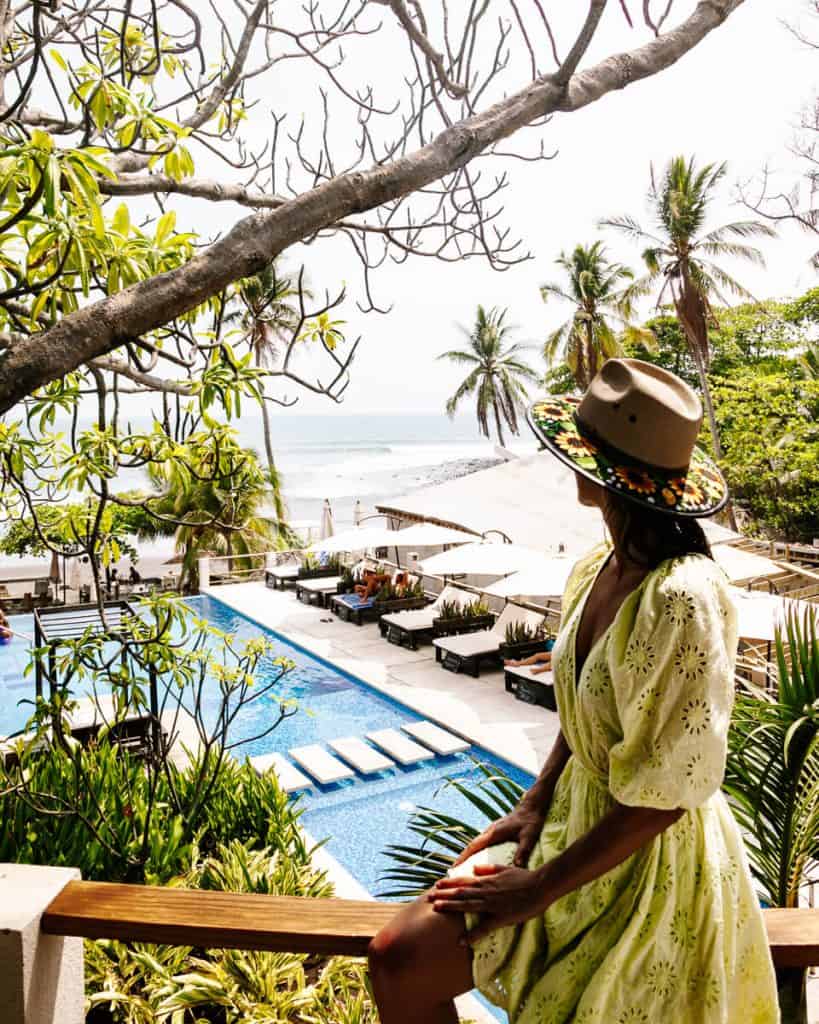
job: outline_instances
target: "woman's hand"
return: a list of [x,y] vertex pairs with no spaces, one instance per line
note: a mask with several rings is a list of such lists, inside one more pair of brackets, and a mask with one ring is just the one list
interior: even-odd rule
[[427,897],[437,913],[476,913],[482,915],[480,923],[470,931],[463,941],[472,944],[498,928],[521,923],[544,912],[551,903],[544,880],[539,873],[516,867],[487,865],[475,867],[475,877],[447,877],[439,880]]
[[468,845],[454,862],[453,866],[460,864],[469,857],[483,849],[506,842],[517,842],[518,846],[514,859],[514,864],[520,867],[524,866],[539,837],[546,815],[546,811],[535,809],[523,802],[509,814],[495,822]]

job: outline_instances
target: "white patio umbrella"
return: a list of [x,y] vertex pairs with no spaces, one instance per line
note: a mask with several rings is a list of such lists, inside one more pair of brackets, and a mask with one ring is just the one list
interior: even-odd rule
[[723,568],[731,581],[748,580],[759,577],[763,578],[781,573],[783,569],[769,558],[726,544],[716,544],[713,549],[714,560]]
[[356,527],[360,526],[362,518],[362,508],[360,499],[357,499],[354,506],[353,517],[353,522]]
[[320,534],[322,540],[332,537],[335,531],[334,527],[332,510],[329,499],[325,499],[322,511]]
[[463,544],[473,542],[477,539],[475,535],[452,528],[430,523],[418,523],[396,532],[399,546],[431,546]]
[[548,561],[548,556],[543,552],[513,544],[482,542],[466,544],[423,560],[421,566],[425,574],[444,576],[467,574],[487,576],[504,576],[540,565]]
[[383,527],[360,527],[343,531],[313,543],[308,550],[314,553],[327,552],[360,552],[372,548],[394,546],[399,532]]
[[762,592],[749,592],[732,587],[732,594],[738,615],[738,633],[740,637],[753,640],[774,641],[777,626],[782,628],[786,625],[789,613],[796,614],[798,621],[802,623],[806,611],[812,613],[815,619],[819,613],[819,609],[808,602],[783,598],[779,596]]
[[575,559],[564,557],[554,557],[538,563],[532,567],[512,574],[484,588],[485,593],[495,596],[504,597],[554,596],[562,594],[571,571],[575,563]]

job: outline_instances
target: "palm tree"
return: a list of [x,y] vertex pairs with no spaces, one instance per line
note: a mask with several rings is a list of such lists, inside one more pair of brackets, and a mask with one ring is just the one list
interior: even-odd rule
[[[152,465],[150,472],[151,481],[164,496],[150,506],[155,514],[162,517],[157,523],[156,533],[167,532],[169,522],[174,523],[176,552],[181,556],[180,589],[195,586],[199,558],[206,554],[246,556],[268,550],[275,542],[276,528],[260,514],[267,498],[268,478],[255,454],[238,446],[230,430],[223,430],[206,439],[199,435],[189,447],[189,457]],[[251,568],[250,562],[238,562],[240,567]]]
[[722,452],[707,375],[711,358],[709,327],[718,327],[712,299],[728,306],[724,290],[747,301],[756,302],[748,291],[714,260],[724,257],[738,258],[763,266],[764,258],[758,249],[747,244],[745,240],[756,236],[773,237],[776,231],[759,221],[737,221],[702,233],[715,189],[728,172],[726,163],[708,164],[698,169],[693,161],[678,155],[669,162],[660,181],[656,180],[652,165],[648,197],[656,225],[656,234],[645,231],[632,217],[622,216],[602,221],[601,226],[614,228],[647,245],[642,254],[648,273],[624,290],[625,302],[650,294],[658,285],[657,307],[670,297],[696,366],[716,457],[721,460]]
[[622,286],[634,277],[633,272],[621,264],[609,262],[602,241],[597,241],[589,246],[577,245],[570,254],[563,252],[555,262],[567,273],[567,286],[552,282],[541,285],[541,295],[545,303],[552,296],[573,304],[576,310],[571,318],[550,334],[545,343],[543,353],[548,363],[554,364],[559,354],[571,371],[579,388],[586,391],[601,364],[608,358],[621,354],[620,341],[607,320],[611,317],[628,336],[650,348],[656,340],[651,332],[628,322],[630,311],[629,303],[622,298]]
[[[304,288],[302,279],[296,281],[291,275],[280,272],[273,260],[257,274],[240,280],[234,295],[240,307],[225,315],[225,323],[237,323],[243,340],[250,346],[257,367],[268,368],[275,366],[287,338],[297,330],[301,322],[300,297],[309,297],[310,291]],[[282,492],[281,481],[275,462],[267,401],[263,393],[260,398],[266,459],[271,494],[276,514],[280,536],[289,535],[287,524],[287,511]]]
[[490,438],[489,416],[493,414],[499,444],[505,444],[502,426],[504,421],[513,435],[519,434],[518,415],[528,395],[523,381],[537,383],[540,375],[519,357],[528,347],[509,342],[509,334],[512,328],[504,322],[508,310],[491,309],[487,312],[479,304],[475,324],[471,332],[461,327],[469,340],[468,350],[449,350],[438,357],[471,368],[469,373],[446,404],[446,412],[452,418],[463,398],[472,395],[476,396],[476,413],[481,434]]

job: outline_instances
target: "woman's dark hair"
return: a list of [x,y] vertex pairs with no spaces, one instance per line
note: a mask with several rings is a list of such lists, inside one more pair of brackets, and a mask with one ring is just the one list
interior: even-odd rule
[[698,519],[660,512],[647,506],[635,502],[607,490],[605,496],[605,518],[616,546],[637,564],[654,568],[664,560],[691,554],[700,554],[712,558],[711,548]]

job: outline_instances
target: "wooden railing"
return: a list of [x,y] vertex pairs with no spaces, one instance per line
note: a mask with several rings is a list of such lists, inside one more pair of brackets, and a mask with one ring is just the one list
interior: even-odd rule
[[[327,955],[365,956],[370,939],[396,913],[396,905],[382,902],[269,896],[80,881],[70,882],[50,904],[42,917],[41,928],[47,934],[88,938],[103,938],[211,948],[229,948]],[[777,968],[819,966],[819,909],[768,909],[764,915],[772,957]]]

